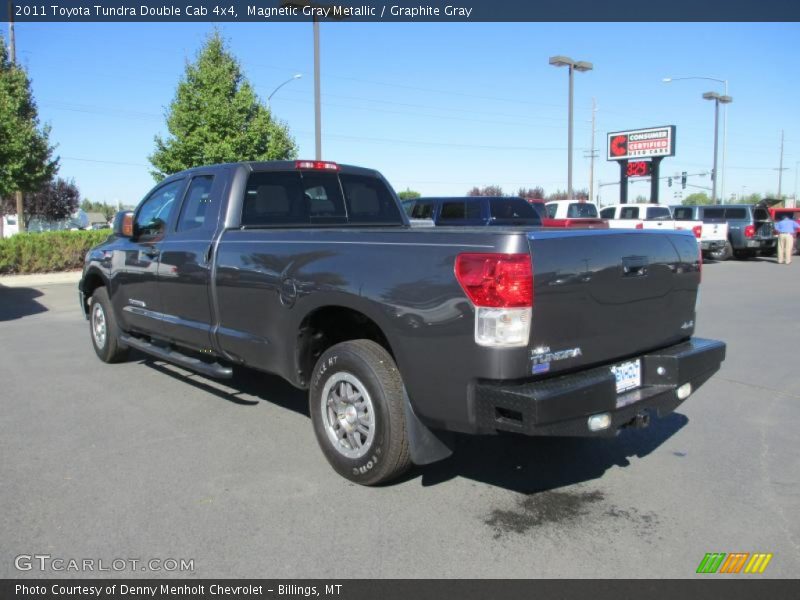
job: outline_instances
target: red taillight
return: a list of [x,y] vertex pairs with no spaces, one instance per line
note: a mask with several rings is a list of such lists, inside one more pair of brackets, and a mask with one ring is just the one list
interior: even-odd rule
[[333,162],[321,161],[300,160],[295,162],[296,169],[326,170],[335,171],[339,170],[338,164]]
[[747,225],[744,230],[744,234],[746,238],[752,238],[755,234],[755,226],[753,225]]
[[699,225],[693,227],[692,230],[696,238],[700,239],[702,235],[702,227],[703,226]]
[[643,229],[644,227],[642,222],[638,222],[635,226],[635,229]]
[[458,255],[455,266],[455,275],[461,286],[475,306],[500,308],[529,307],[533,306],[533,279],[531,257],[527,254],[510,254],[467,253]]

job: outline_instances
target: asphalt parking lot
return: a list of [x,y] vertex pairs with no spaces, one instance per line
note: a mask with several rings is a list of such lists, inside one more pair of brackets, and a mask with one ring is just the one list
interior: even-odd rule
[[194,571],[179,573],[123,571],[120,576],[383,578],[502,577],[691,577],[706,552],[768,552],[774,555],[764,575],[747,577],[796,577],[800,570],[800,377],[798,366],[800,259],[788,267],[760,260],[705,264],[696,334],[728,342],[728,356],[722,370],[668,418],[653,423],[648,430],[625,431],[615,440],[531,439],[508,437],[460,438],[455,457],[414,472],[396,485],[371,490],[349,483],[330,470],[317,446],[308,419],[304,394],[277,379],[252,372],[237,373],[233,381],[221,384],[139,355],[123,365],[104,365],[95,357],[73,284],[22,288],[0,287],[0,532],[0,577],[92,577],[92,573],[16,570],[16,555],[46,554],[63,559],[194,559]]

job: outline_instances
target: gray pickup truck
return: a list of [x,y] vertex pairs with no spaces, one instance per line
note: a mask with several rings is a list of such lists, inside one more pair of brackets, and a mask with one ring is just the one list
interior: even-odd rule
[[335,470],[352,481],[371,486],[395,478],[412,464],[428,464],[451,454],[451,432],[490,434],[502,431],[551,436],[612,436],[626,426],[646,426],[651,416],[669,413],[718,370],[725,354],[724,343],[692,337],[702,264],[692,232],[548,230],[521,227],[411,228],[391,187],[377,171],[319,161],[220,164],[176,173],[155,186],[135,211],[118,214],[111,238],[88,252],[78,294],[96,353],[105,362],[121,361],[131,347],[211,377],[226,378],[239,366],[277,374],[308,393],[311,419],[321,450]]

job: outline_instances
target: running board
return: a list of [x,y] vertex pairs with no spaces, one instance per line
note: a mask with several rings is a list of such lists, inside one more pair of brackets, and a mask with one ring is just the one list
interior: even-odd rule
[[224,366],[218,363],[208,363],[198,359],[186,355],[172,349],[156,345],[138,338],[126,335],[120,335],[120,341],[124,344],[156,357],[177,365],[197,372],[210,377],[220,379],[228,379],[232,377],[232,368]]

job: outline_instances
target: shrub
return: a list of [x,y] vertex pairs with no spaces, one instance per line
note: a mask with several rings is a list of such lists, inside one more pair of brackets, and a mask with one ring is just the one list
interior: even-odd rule
[[22,274],[72,270],[82,268],[86,252],[92,247],[101,243],[109,237],[111,230],[98,230],[94,231],[60,231],[36,233],[22,233],[0,240],[0,274]]

